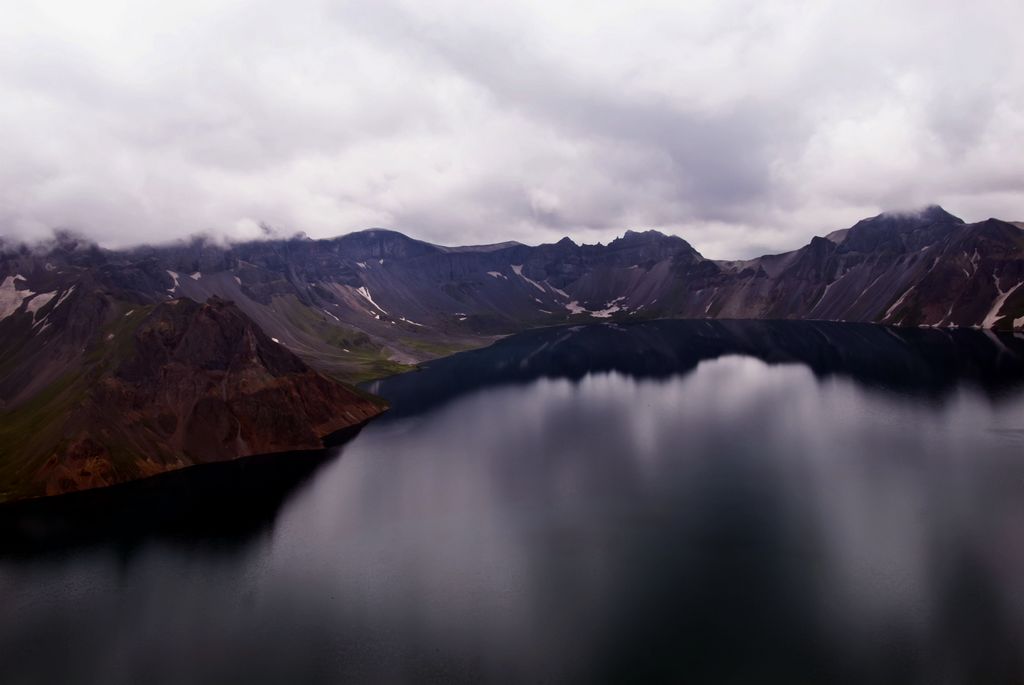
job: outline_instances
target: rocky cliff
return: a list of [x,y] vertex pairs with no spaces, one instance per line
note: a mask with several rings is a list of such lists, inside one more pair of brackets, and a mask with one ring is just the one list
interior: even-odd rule
[[[17,392],[13,380],[21,374],[8,373],[8,396],[20,399],[0,413],[0,501],[109,485],[188,466],[251,455],[322,448],[325,436],[373,417],[382,410],[381,404],[309,368],[300,358],[270,338],[232,303],[213,297],[206,304],[179,297],[149,307],[129,308],[99,294],[93,296],[96,324],[77,355],[66,350],[60,336],[29,336],[43,354],[32,355],[25,345],[12,351],[25,367],[46,374],[46,366],[56,364],[55,380],[32,392]],[[57,361],[46,360],[47,346],[57,355]]]

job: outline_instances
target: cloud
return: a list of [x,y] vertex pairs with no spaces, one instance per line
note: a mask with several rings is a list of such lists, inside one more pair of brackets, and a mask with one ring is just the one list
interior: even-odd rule
[[606,240],[628,228],[656,227],[679,233],[710,257],[732,258],[785,249],[884,209],[938,202],[967,219],[1024,217],[1024,161],[1014,147],[1024,136],[1024,48],[1015,33],[1024,20],[1021,3],[981,0],[967,12],[953,2],[755,2],[748,0],[593,3],[402,2],[127,2],[97,1],[17,3],[0,28],[0,235],[33,240],[61,227],[79,230],[112,247],[203,232],[226,239],[254,237],[260,223],[321,237],[382,225],[441,243],[556,240],[566,233],[581,241]]

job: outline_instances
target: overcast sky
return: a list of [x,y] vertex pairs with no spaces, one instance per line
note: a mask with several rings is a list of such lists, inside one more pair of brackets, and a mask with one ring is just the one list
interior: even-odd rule
[[166,240],[203,231],[227,239],[256,237],[262,221],[282,232],[330,236],[374,226],[393,228],[436,243],[467,244],[513,239],[536,244],[569,235],[579,242],[606,241],[628,229],[655,227],[679,234],[710,258],[735,258],[788,249],[879,211],[938,203],[966,219],[1024,219],[1024,1],[881,0],[780,2],[757,0],[676,0],[665,2],[318,1],[76,0],[67,2],[6,2],[0,29],[0,236],[44,238],[56,227],[74,228],[109,246]]

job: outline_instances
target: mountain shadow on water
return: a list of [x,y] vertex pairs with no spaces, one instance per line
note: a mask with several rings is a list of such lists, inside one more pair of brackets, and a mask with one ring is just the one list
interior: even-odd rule
[[365,424],[359,424],[330,435],[327,449],[277,453],[183,469],[124,484],[55,497],[21,501],[0,506],[0,556],[38,555],[54,552],[64,554],[71,548],[86,546],[106,546],[119,548],[127,555],[142,542],[157,538],[173,544],[202,545],[229,553],[272,527],[283,504],[348,442],[356,437]]
[[1024,338],[1018,335],[972,330],[899,329],[871,324],[818,322],[733,320],[662,320],[629,324],[598,324],[537,329],[507,338],[489,347],[428,363],[418,372],[371,382],[364,387],[391,402],[390,419],[419,413],[485,387],[531,382],[542,377],[578,380],[591,373],[615,372],[641,379],[661,379],[688,374],[701,362],[731,355],[749,356],[771,364],[803,364],[819,378],[834,376],[848,378],[861,385],[939,402],[964,384],[972,385],[994,401],[1024,385]]

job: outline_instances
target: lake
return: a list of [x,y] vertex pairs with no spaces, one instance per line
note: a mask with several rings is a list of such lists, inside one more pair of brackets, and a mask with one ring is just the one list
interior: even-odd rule
[[390,411],[325,453],[283,455],[188,470],[120,488],[0,509],[0,683],[429,682],[1024,683],[1024,337],[976,331],[940,331],[808,322],[658,321],[625,326],[610,324],[534,330],[367,386],[392,402]]

